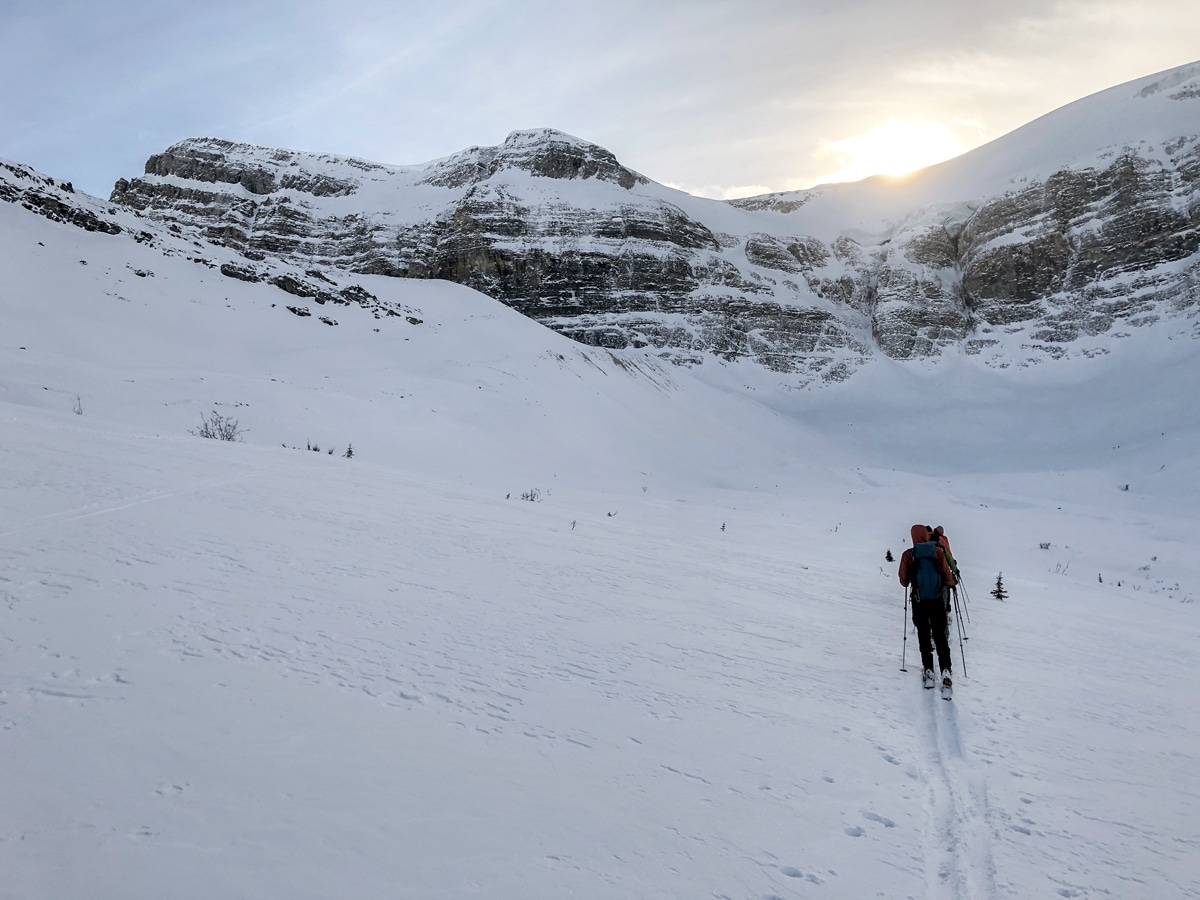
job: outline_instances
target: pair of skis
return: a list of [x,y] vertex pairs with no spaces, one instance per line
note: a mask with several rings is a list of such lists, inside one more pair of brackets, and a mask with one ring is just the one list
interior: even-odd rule
[[[942,680],[941,687],[941,698],[947,701],[952,700],[952,682],[949,676],[945,676]],[[923,677],[923,688],[932,690],[935,686],[935,678],[932,673],[932,670],[925,670]]]

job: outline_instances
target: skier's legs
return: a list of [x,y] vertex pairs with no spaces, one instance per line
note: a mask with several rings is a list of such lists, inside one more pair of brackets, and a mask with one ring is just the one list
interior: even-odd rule
[[931,637],[931,630],[930,613],[936,610],[939,604],[937,600],[927,600],[923,601],[914,599],[912,603],[912,617],[917,633],[923,669],[933,669],[933,649]]
[[943,670],[952,670],[952,657],[949,644],[948,629],[948,624],[944,606],[937,602],[928,603],[929,629],[932,633],[933,641],[936,646],[939,668]]

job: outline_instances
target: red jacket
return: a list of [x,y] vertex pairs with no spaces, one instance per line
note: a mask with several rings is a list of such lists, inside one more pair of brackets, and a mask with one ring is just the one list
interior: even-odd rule
[[[936,563],[942,576],[944,584],[951,587],[956,585],[955,577],[946,559],[942,548],[939,543],[936,549]],[[912,551],[908,548],[901,556],[898,573],[900,582],[903,586],[908,587],[910,570],[912,563]],[[933,540],[933,534],[923,525],[913,525],[910,533],[914,544],[931,541]]]

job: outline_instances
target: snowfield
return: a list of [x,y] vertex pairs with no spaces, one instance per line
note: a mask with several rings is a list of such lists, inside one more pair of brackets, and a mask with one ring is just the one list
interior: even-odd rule
[[[694,370],[577,345],[457,285],[364,279],[369,290],[412,308],[420,324],[339,308],[336,327],[287,313],[281,291],[237,281],[121,237],[87,233],[0,203],[0,761],[0,896],[8,900],[298,898],[1146,898],[1200,897],[1200,607],[1197,349],[1194,337],[1163,327],[1112,340],[1098,358],[1001,371],[958,355],[927,363],[882,362],[845,383],[817,391],[786,390],[770,373],[711,361]],[[953,702],[923,690],[895,565],[914,521],[945,525],[966,580]],[[243,442],[208,441],[190,434],[212,411],[238,419]],[[1001,572],[1007,600],[989,595]]]

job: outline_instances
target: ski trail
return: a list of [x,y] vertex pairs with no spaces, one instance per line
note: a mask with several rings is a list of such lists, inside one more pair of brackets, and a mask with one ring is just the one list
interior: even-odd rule
[[964,749],[958,725],[956,701],[944,702],[936,691],[923,691],[919,698],[918,733],[920,749],[920,773],[926,788],[925,806],[926,822],[924,844],[926,867],[926,897],[932,900],[993,900],[998,896],[995,884],[995,869],[992,857],[986,783],[982,773],[976,772]]
[[258,472],[247,472],[231,478],[223,478],[173,490],[151,491],[124,499],[116,503],[80,507],[43,515],[23,523],[18,527],[0,533],[0,539],[11,537],[41,527],[53,526],[110,514],[149,503],[204,492],[236,483],[255,476]]

